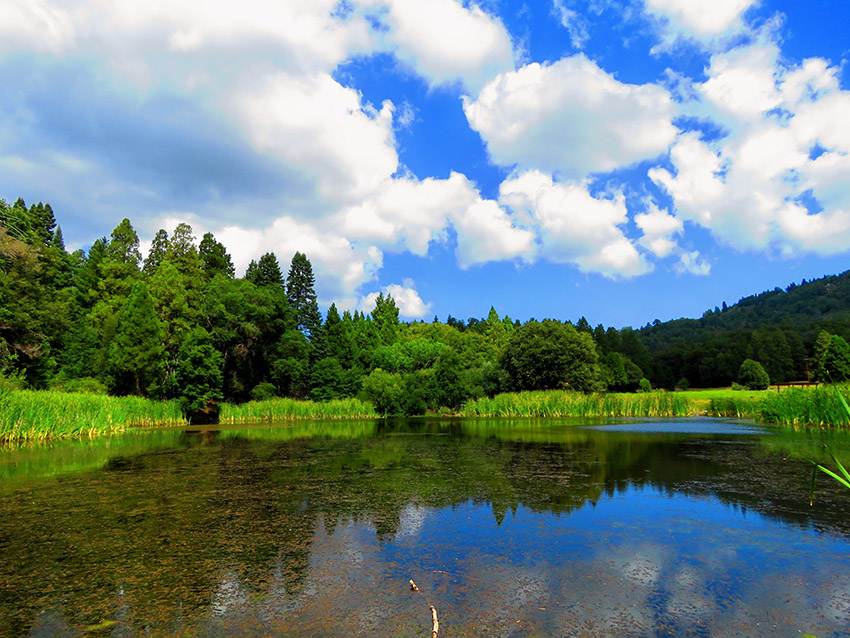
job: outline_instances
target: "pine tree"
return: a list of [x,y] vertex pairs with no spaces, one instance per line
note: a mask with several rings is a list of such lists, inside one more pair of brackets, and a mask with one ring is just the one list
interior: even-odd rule
[[168,241],[168,247],[164,258],[171,262],[183,278],[188,281],[197,282],[202,270],[202,264],[190,225],[183,223],[179,223]]
[[216,274],[221,274],[232,279],[235,275],[235,269],[231,257],[228,253],[224,245],[217,241],[211,233],[205,233],[199,245],[199,254],[202,262],[202,266],[205,274],[208,279],[212,279]]
[[319,312],[315,290],[315,280],[310,260],[303,254],[297,251],[292,259],[286,282],[286,293],[289,304],[294,314],[297,329],[302,331],[308,338],[316,328],[321,325],[321,316]]
[[252,260],[247,269],[245,278],[256,286],[271,286],[282,287],[284,284],[283,276],[277,258],[274,253],[269,252],[262,255],[257,263]]
[[139,238],[129,219],[125,218],[120,223],[113,231],[106,247],[105,254],[101,263],[102,277],[99,284],[101,298],[110,301],[115,298],[126,297],[140,274],[140,268],[141,256],[139,248]]
[[151,248],[144,262],[143,270],[146,275],[153,276],[164,258],[168,249],[168,233],[163,229],[159,229],[153,239]]
[[116,316],[116,333],[110,344],[107,362],[107,372],[110,378],[110,391],[116,394],[131,394],[144,395],[152,392],[162,377],[164,366],[164,353],[161,326],[156,314],[154,303],[147,286],[143,281],[136,281],[132,288],[128,297]]
[[398,320],[399,312],[394,300],[391,295],[384,296],[381,292],[376,299],[376,305],[371,314],[374,321],[380,343],[383,345],[391,345],[396,342],[397,338],[399,322]]

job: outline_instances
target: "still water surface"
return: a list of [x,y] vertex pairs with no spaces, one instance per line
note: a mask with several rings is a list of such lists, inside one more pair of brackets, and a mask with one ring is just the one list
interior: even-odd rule
[[[850,445],[846,435],[768,431],[742,422],[693,419],[580,425],[562,420],[499,420],[326,423],[199,432],[171,431],[135,433],[115,438],[0,451],[0,636],[429,636],[431,603],[440,615],[440,636],[820,636],[850,636],[850,496],[827,477],[819,478],[814,505],[810,507],[811,465],[789,453],[817,456],[824,441],[846,459]],[[416,580],[422,593],[410,592],[408,579]]]

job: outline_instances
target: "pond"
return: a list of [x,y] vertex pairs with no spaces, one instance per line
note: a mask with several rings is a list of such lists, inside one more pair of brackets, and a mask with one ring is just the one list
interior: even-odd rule
[[[730,636],[850,636],[850,494],[824,475],[818,478],[814,503],[810,505],[812,468],[802,456],[819,455],[823,441],[845,458],[850,447],[846,434],[766,430],[743,422],[704,419],[579,423],[563,420],[475,420],[315,423],[208,430],[135,432],[120,437],[0,450],[0,636],[429,636],[431,603],[440,617],[440,636]],[[422,591],[410,591],[411,578]]]

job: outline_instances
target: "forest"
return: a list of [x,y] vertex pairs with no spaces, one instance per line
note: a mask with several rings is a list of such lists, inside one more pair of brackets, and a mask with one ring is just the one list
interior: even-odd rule
[[67,251],[51,205],[18,200],[11,205],[0,199],[0,386],[179,399],[187,413],[199,412],[219,402],[239,403],[276,397],[322,400],[355,397],[371,402],[381,414],[420,414],[441,410],[454,412],[466,401],[507,391],[558,389],[633,392],[656,388],[719,387],[749,380],[754,367],[771,382],[804,380],[843,381],[850,378],[850,273],[769,291],[705,313],[702,318],[657,322],[639,329],[592,326],[583,316],[575,323],[559,319],[515,321],[494,311],[481,318],[402,322],[394,299],[381,294],[372,312],[342,311],[332,303],[323,315],[319,308],[309,256],[297,251],[286,268],[271,251],[251,262],[243,277],[237,277],[228,249],[207,232],[198,242],[189,224],[179,224],[171,234],[158,230],[149,253],[143,260],[138,236],[129,218],[85,250]]

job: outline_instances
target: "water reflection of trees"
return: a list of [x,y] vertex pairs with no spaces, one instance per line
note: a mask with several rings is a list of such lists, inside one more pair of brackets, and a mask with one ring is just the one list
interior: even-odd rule
[[266,596],[274,590],[290,600],[302,593],[309,570],[323,569],[309,561],[318,526],[330,533],[353,520],[371,524],[380,538],[391,538],[402,530],[402,518],[411,505],[439,508],[467,503],[491,504],[497,523],[521,506],[536,512],[562,515],[633,485],[647,485],[674,493],[706,494],[798,524],[843,529],[827,485],[819,496],[821,509],[805,510],[807,484],[800,475],[800,466],[769,454],[753,454],[753,442],[672,435],[634,435],[553,428],[545,423],[477,422],[472,425],[430,423],[350,426],[347,438],[328,438],[320,426],[181,435],[177,446],[124,456],[115,455],[99,470],[21,484],[1,493],[0,548],[5,558],[0,565],[0,635],[22,635],[47,614],[60,614],[76,631],[116,621],[130,633],[171,634],[195,626],[217,606],[229,583],[238,583],[248,596]]

